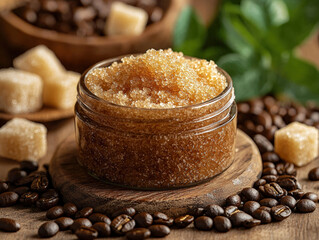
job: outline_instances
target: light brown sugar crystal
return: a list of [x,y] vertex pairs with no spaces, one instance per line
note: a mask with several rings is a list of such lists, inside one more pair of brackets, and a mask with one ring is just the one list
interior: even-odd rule
[[275,152],[283,159],[288,162],[293,163],[298,166],[302,166],[308,163],[314,159],[318,154],[318,131],[315,127],[311,127],[298,122],[294,122],[283,128],[279,130],[275,133]]
[[42,88],[43,86],[41,78],[37,75],[23,71],[11,68],[9,69],[0,69],[0,110],[5,112],[14,114],[23,113],[33,112],[39,110],[42,106]]
[[151,49],[144,54],[136,56],[124,57],[120,63],[115,62],[110,67],[93,69],[87,76],[86,84],[88,88],[92,93],[101,98],[110,102],[120,105],[144,108],[172,108],[191,105],[204,102],[217,96],[225,89],[227,85],[225,76],[217,70],[217,66],[213,61],[185,58],[182,53],[173,52],[171,49],[163,50],[157,50]]
[[21,161],[26,159],[33,160],[37,160],[45,155],[47,150],[47,138],[46,140],[47,130],[44,125],[32,122],[24,119],[18,118],[14,118],[8,122],[0,128],[0,156],[17,160]]

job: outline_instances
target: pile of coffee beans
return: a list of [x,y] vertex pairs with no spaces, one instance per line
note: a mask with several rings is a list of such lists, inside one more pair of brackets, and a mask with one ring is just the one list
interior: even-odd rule
[[[80,209],[73,203],[63,203],[58,192],[53,188],[48,171],[39,171],[37,163],[33,161],[22,161],[19,168],[11,169],[8,173],[7,181],[0,181],[0,207],[6,207],[19,203],[27,207],[34,206],[42,210],[46,210],[46,216],[49,220],[41,225],[38,230],[38,236],[43,237],[53,237],[60,231],[70,230],[80,239],[94,239],[98,237],[121,236],[125,235],[127,239],[145,239],[151,237],[164,237],[170,234],[171,228],[181,229],[192,225],[200,231],[209,231],[213,229],[219,232],[227,232],[233,228],[250,228],[263,224],[282,221],[289,217],[293,213],[309,213],[315,211],[319,196],[313,192],[304,192],[297,178],[297,170],[293,164],[284,162],[273,150],[274,131],[294,121],[299,121],[319,128],[319,116],[318,109],[308,108],[290,104],[282,104],[272,97],[268,96],[262,99],[257,99],[247,102],[238,104],[238,126],[253,138],[262,155],[263,167],[261,178],[256,181],[252,187],[244,188],[239,192],[227,197],[223,206],[214,204],[200,207],[191,207],[189,213],[174,219],[161,212],[150,213],[144,212],[137,212],[133,207],[129,207],[117,210],[110,216],[100,212],[95,212],[91,206]],[[20,224],[14,220],[6,218],[0,218],[0,231],[15,232],[20,229]],[[310,170],[308,177],[311,181],[319,181],[319,167]]]
[[[21,18],[29,23],[38,27],[53,30],[64,33],[68,33],[83,37],[90,36],[100,36],[105,35],[104,32],[105,25],[110,11],[110,5],[116,0],[37,0],[28,0],[26,5],[19,8],[14,11]],[[160,0],[120,0],[121,2],[144,9],[148,13],[149,17],[148,25],[159,21],[162,19],[164,10]]]

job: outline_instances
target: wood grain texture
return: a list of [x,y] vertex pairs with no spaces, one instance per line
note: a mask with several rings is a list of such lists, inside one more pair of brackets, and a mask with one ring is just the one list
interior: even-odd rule
[[162,211],[172,216],[188,213],[187,212],[191,206],[205,206],[212,203],[223,204],[224,199],[231,194],[238,192],[244,187],[250,186],[257,180],[261,173],[262,167],[261,158],[258,149],[251,139],[239,129],[236,140],[236,152],[234,161],[232,165],[222,173],[211,180],[205,183],[192,187],[159,191],[153,191],[131,190],[109,185],[90,176],[76,161],[77,149],[74,136],[70,136],[61,145],[58,149],[53,158],[50,165],[50,173],[55,187],[60,190],[63,197],[66,202],[76,202],[78,206],[83,207],[92,206],[95,210],[111,214],[116,209],[132,206],[136,208],[136,210],[149,212]]

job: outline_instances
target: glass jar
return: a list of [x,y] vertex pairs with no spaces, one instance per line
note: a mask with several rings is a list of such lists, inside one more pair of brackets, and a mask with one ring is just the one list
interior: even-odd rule
[[194,185],[206,181],[219,174],[229,167],[233,161],[235,152],[235,147],[237,111],[231,77],[219,67],[219,71],[225,75],[227,80],[227,86],[221,94],[205,102],[188,106],[164,109],[155,109],[139,108],[114,104],[98,97],[88,90],[86,86],[86,76],[92,69],[109,66],[115,61],[120,62],[121,57],[98,63],[90,68],[82,75],[78,87],[78,98],[75,108],[76,139],[78,148],[77,162],[87,169],[90,174],[108,183],[132,188],[145,189],[164,189],[184,187]]

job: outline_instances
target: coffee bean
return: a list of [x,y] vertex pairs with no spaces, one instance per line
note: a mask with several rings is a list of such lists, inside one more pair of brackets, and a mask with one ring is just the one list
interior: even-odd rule
[[278,176],[274,175],[266,175],[261,178],[264,179],[267,183],[276,182],[278,178]]
[[8,184],[6,182],[0,181],[0,194],[7,191],[9,188]]
[[34,192],[28,192],[23,194],[22,194],[19,201],[21,201],[19,202],[23,204],[22,205],[26,206],[30,206],[36,203],[39,197],[38,193]]
[[51,221],[49,222],[43,223],[38,230],[38,236],[43,238],[47,238],[55,236],[58,232],[59,231],[59,227],[55,222]]
[[70,228],[72,231],[73,232],[74,232],[81,227],[92,227],[92,223],[86,218],[79,218],[75,220],[74,220],[73,224],[70,227]]
[[253,99],[249,101],[250,107],[250,113],[257,115],[259,114],[263,111],[264,105],[263,101],[260,99]]
[[57,219],[54,221],[58,224],[60,231],[68,230],[70,227],[74,222],[75,221],[71,218],[67,217],[61,217]]
[[260,134],[256,134],[253,138],[253,139],[255,142],[258,148],[262,154],[266,152],[270,152],[274,151],[274,148],[272,144],[267,138]]
[[259,201],[260,197],[260,195],[258,191],[256,189],[252,188],[245,188],[241,191],[241,195],[242,199],[244,202],[249,201]]
[[252,213],[260,207],[260,204],[258,202],[254,201],[248,201],[244,204],[243,209],[243,211],[251,215],[252,215]]
[[271,213],[273,218],[278,221],[281,221],[287,218],[291,215],[292,211],[291,210],[288,206],[282,205],[278,205],[276,206],[271,208]]
[[97,222],[91,227],[98,231],[99,238],[100,237],[109,237],[111,234],[111,229],[110,225],[105,222]]
[[51,208],[47,211],[46,216],[47,218],[53,220],[51,219],[56,219],[62,216],[63,214],[63,208],[60,206],[56,206]]
[[278,129],[278,127],[274,125],[269,128],[266,128],[263,133],[264,136],[271,142],[272,142],[274,141],[274,137],[275,133]]
[[43,192],[47,190],[49,186],[49,182],[47,177],[45,176],[40,176],[36,178],[32,181],[31,186],[31,190],[38,192]]
[[252,219],[245,220],[242,225],[246,228],[251,228],[257,226],[261,224],[261,221],[257,219],[251,218]]
[[165,214],[160,212],[157,212],[153,213],[153,220],[160,220],[158,219],[163,220],[167,220],[170,218]]
[[292,211],[294,209],[297,202],[296,202],[295,198],[294,198],[291,196],[285,196],[280,199],[280,203],[281,205],[285,205],[289,207]]
[[17,182],[16,180],[15,184],[17,186],[29,186],[33,181],[36,177],[30,174],[30,175],[20,178]]
[[238,212],[230,216],[230,221],[231,219],[232,226],[237,227],[243,226],[244,222],[248,220],[252,219],[252,216],[244,212]]
[[131,217],[131,216],[124,214],[122,214],[113,219],[111,223],[111,229],[118,235],[123,235],[134,228],[135,226],[135,222]]
[[91,207],[84,207],[86,208],[82,208],[80,211],[76,212],[75,217],[76,218],[86,218],[90,216],[93,212],[93,208]]
[[213,222],[212,218],[211,218],[207,216],[199,216],[201,217],[197,217],[194,222],[194,225],[196,229],[206,231],[211,230],[213,226]]
[[6,207],[11,206],[17,203],[18,199],[19,199],[19,195],[17,193],[13,192],[5,192],[0,194],[0,207]]
[[[263,165],[263,169],[271,168],[275,168],[276,167],[274,163],[272,162],[264,162]],[[275,173],[274,175],[276,175]]]
[[297,172],[295,168],[294,164],[290,163],[278,163],[276,166],[277,173],[280,175],[291,175],[296,176]]
[[280,115],[275,115],[272,117],[273,123],[274,125],[280,129],[286,126],[286,124],[283,119]]
[[161,219],[155,219],[153,220],[153,224],[160,225],[165,225],[169,227],[173,225],[174,223],[174,219],[172,218],[168,218],[167,220]]
[[218,232],[228,232],[231,228],[232,227],[231,222],[227,217],[222,216],[218,216],[213,219],[213,224],[215,228]]
[[0,229],[1,231],[10,232],[15,232],[19,231],[21,227],[19,223],[12,219],[8,218],[0,218]]
[[170,228],[164,225],[153,225],[148,228],[151,232],[151,236],[154,237],[160,237],[158,238],[164,237],[170,234]]
[[316,205],[312,200],[308,199],[302,199],[298,201],[296,205],[296,210],[301,213],[307,213],[315,211],[316,207]]
[[83,240],[90,240],[94,239],[98,237],[98,231],[93,228],[89,227],[82,227],[78,228],[75,232],[75,233],[78,238],[78,239]]
[[25,160],[21,162],[20,161],[20,166],[21,170],[23,170],[29,173],[35,171],[37,171],[39,166],[38,167],[38,163],[37,161],[29,160]]
[[59,197],[59,196],[58,192],[54,189],[49,189],[47,190],[43,193],[41,194],[41,198],[46,198]]
[[41,196],[41,198],[36,201],[36,206],[41,209],[43,210],[47,210],[53,207],[58,205],[59,201],[59,198],[58,197],[54,197],[44,198]]
[[309,171],[308,175],[308,179],[312,181],[318,181],[319,179],[319,167],[316,167]]
[[276,153],[272,152],[265,152],[267,153],[263,153],[262,156],[262,160],[265,162],[271,162],[276,163],[280,161],[280,159],[278,155]]
[[301,190],[300,189],[296,189],[296,190],[289,191],[288,194],[289,195],[293,197],[297,200],[302,198],[305,193]]
[[112,218],[114,218],[120,215],[124,214],[132,217],[136,214],[136,210],[132,207],[126,207],[128,208],[123,208],[117,211],[112,214]]
[[271,208],[270,207],[262,206],[258,209],[261,210],[263,210],[268,212],[269,214],[271,212]]
[[27,172],[19,169],[17,168],[15,168],[11,170],[8,173],[8,174],[7,178],[8,182],[15,184],[17,182],[22,178],[27,176]]
[[265,198],[263,199],[259,202],[261,206],[266,206],[271,208],[277,205],[278,205],[278,201],[276,199],[272,198]]
[[89,220],[93,223],[100,222],[104,222],[108,224],[109,226],[111,223],[110,217],[109,219],[106,215],[99,213],[94,213],[89,216]]
[[283,176],[279,176],[279,179],[278,177],[277,182],[280,186],[288,191],[294,190],[299,188],[299,184],[297,180],[294,176],[288,175],[281,175]]
[[144,228],[146,228],[153,224],[153,218],[151,214],[144,212],[142,212],[137,214],[134,217],[135,223],[136,221],[137,226]]
[[178,228],[185,228],[191,224],[194,220],[194,217],[190,215],[185,215],[183,216],[182,216],[175,218],[174,223],[174,225]]
[[308,192],[306,193],[301,197],[304,199],[309,199],[315,202],[315,203],[318,202],[318,195],[316,193],[312,192]]
[[195,218],[201,216],[203,216],[205,212],[205,209],[201,207],[194,207],[189,210],[189,215],[191,215],[195,217]]
[[151,235],[151,231],[149,229],[145,228],[136,228],[130,231],[126,234],[126,238],[130,240],[141,240],[149,238]]
[[259,189],[264,196],[272,198],[278,198],[278,199],[284,195],[284,191],[283,190],[277,183],[271,182],[259,187]]
[[277,170],[274,168],[265,168],[262,173],[263,176],[268,175],[277,175]]
[[26,186],[20,186],[22,187],[18,187],[14,189],[13,188],[13,192],[17,193],[19,196],[24,195],[22,194],[26,193],[30,191],[30,188]]
[[264,126],[264,128],[270,128],[272,125],[272,119],[269,113],[265,111],[262,111],[261,113],[257,115],[257,120],[260,124]]
[[70,217],[75,215],[77,211],[77,208],[75,204],[68,202],[70,203],[65,203],[63,206],[63,211],[65,215]]
[[253,187],[258,189],[260,185],[261,186],[264,185],[268,182],[264,179],[257,179],[259,180],[255,181],[254,185],[255,186]]
[[224,211],[224,215],[229,218],[231,215],[235,213],[240,211],[237,206],[227,206]]
[[232,195],[226,198],[226,205],[229,206],[230,206],[230,205],[239,207],[241,204],[241,199],[239,195],[237,194],[233,194],[235,195]]
[[266,224],[271,222],[272,221],[271,214],[267,211],[263,210],[259,208],[255,211],[254,211],[252,216],[256,219],[260,220],[261,222],[261,224]]
[[224,210],[221,206],[214,204],[212,204],[205,207],[205,209],[206,215],[212,218],[215,218],[216,216],[220,216],[224,214]]

